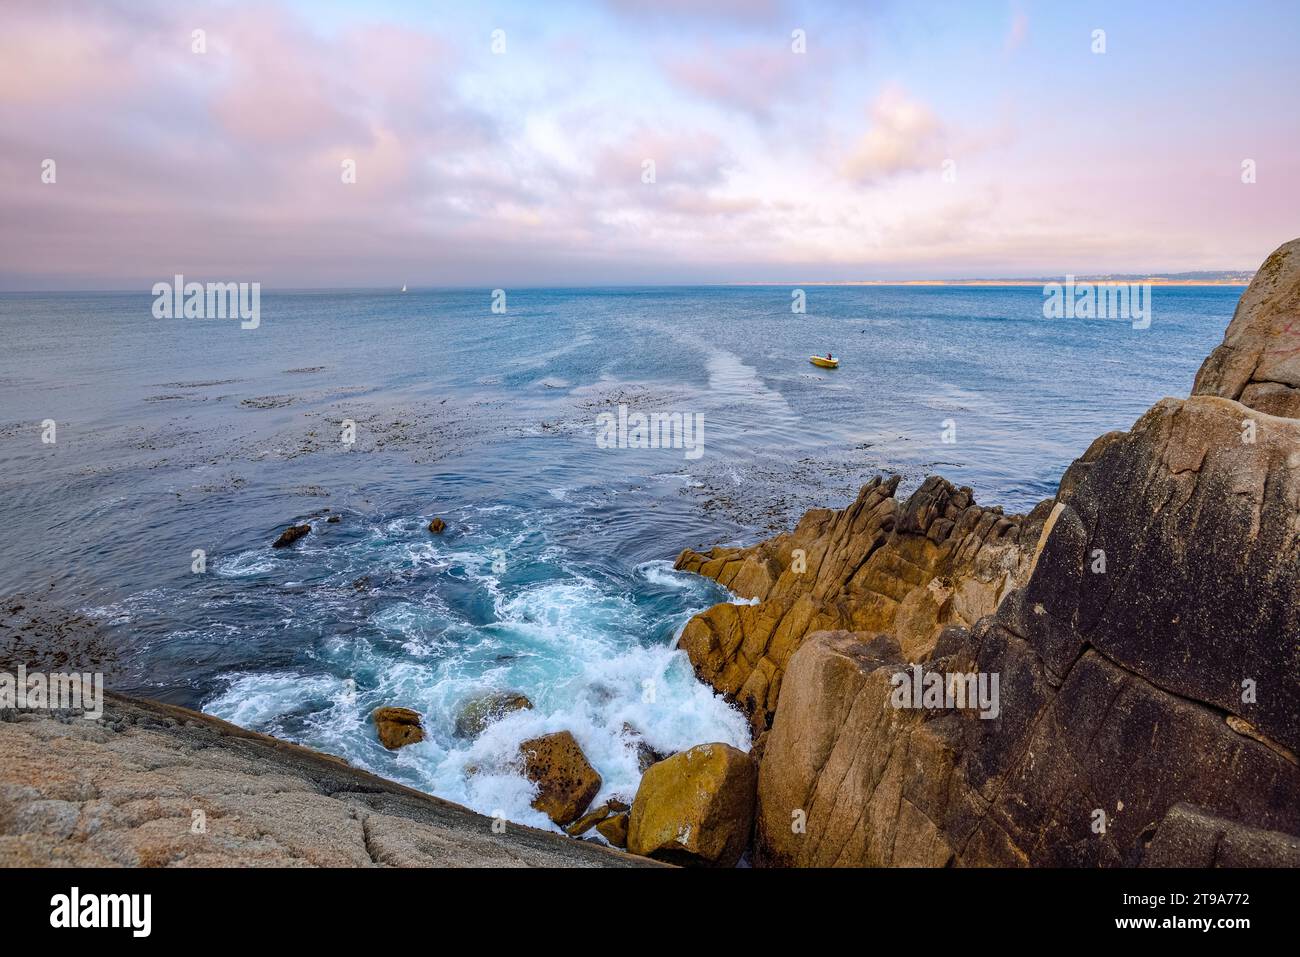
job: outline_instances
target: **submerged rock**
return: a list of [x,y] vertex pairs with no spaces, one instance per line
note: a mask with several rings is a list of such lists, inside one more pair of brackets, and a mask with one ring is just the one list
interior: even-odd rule
[[652,747],[644,738],[641,732],[629,723],[624,721],[622,728],[624,736],[631,739],[637,755],[639,772],[644,773],[652,765],[666,759],[672,753],[663,753]]
[[416,743],[424,739],[425,735],[421,723],[421,715],[410,708],[391,706],[376,708],[372,715],[381,745],[390,750],[396,750],[406,745]]
[[434,534],[440,534],[445,530],[447,526],[444,520],[438,517],[434,517],[427,526],[428,531]]
[[311,527],[308,523],[303,525],[290,526],[283,531],[277,539],[273,542],[272,547],[277,549],[287,547],[311,532]]
[[496,692],[471,699],[462,706],[455,719],[454,734],[458,739],[476,739],[487,726],[516,711],[533,709],[533,704],[527,696],[519,692]]
[[599,791],[603,780],[589,762],[573,735],[566,730],[527,740],[520,745],[526,778],[538,785],[538,794],[531,805],[546,814],[561,828],[577,820]]
[[735,866],[750,842],[755,807],[756,769],[749,755],[724,743],[698,745],[652,766],[643,776],[630,813],[627,847],[630,852],[674,863],[727,867]]

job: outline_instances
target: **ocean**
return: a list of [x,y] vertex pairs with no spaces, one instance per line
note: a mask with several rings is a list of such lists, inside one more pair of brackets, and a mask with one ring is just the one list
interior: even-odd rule
[[[978,502],[1023,512],[1053,493],[1064,468],[1104,431],[1127,428],[1159,397],[1187,395],[1202,359],[1221,339],[1240,287],[1156,287],[1149,329],[1116,320],[1044,319],[1040,287],[807,287],[807,313],[791,313],[791,287],[736,287],[506,290],[505,313],[492,312],[492,290],[263,291],[256,330],[227,319],[154,319],[150,293],[0,294],[0,524],[3,528],[0,595],[39,597],[95,620],[113,651],[108,688],[181,704],[343,757],[363,768],[488,813],[551,829],[512,762],[521,739],[570,729],[605,781],[599,798],[634,795],[640,771],[628,726],[664,753],[713,740],[748,748],[746,721],[695,677],[673,641],[691,614],[734,595],[671,567],[681,548],[751,542],[791,526],[806,508],[844,506],[873,474],[902,474],[901,496],[934,472],[974,489]],[[696,447],[633,448],[598,438],[620,414],[673,413],[699,428]],[[534,703],[468,742],[452,735],[458,707],[490,690],[523,691]],[[368,714],[390,703],[422,712],[428,739],[393,753],[380,747]],[[314,530],[291,548],[269,547],[283,527],[306,520]],[[832,350],[841,368],[819,370],[807,358]],[[440,536],[425,529],[435,515],[449,526]]]

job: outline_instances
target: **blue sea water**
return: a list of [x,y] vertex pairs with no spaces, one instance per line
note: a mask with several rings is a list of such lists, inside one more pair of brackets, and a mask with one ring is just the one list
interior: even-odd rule
[[[0,594],[37,594],[99,620],[118,653],[110,688],[183,704],[345,757],[356,764],[486,812],[547,827],[512,760],[521,739],[568,728],[604,777],[602,796],[632,796],[639,776],[629,725],[664,752],[711,740],[749,746],[744,720],[695,678],[673,640],[692,613],[732,597],[711,583],[671,570],[679,549],[754,540],[791,525],[805,508],[843,505],[876,472],[901,473],[905,492],[933,472],[974,488],[978,501],[1023,511],[1053,493],[1063,469],[1101,432],[1126,428],[1159,397],[1187,395],[1200,361],[1221,338],[1240,288],[1155,288],[1150,329],[1115,321],[1044,320],[1039,287],[808,287],[807,314],[792,314],[789,287],[747,287],[508,290],[506,314],[493,314],[489,290],[263,292],[259,328],[244,331],[235,320],[153,319],[149,294],[10,294],[0,296]],[[704,450],[599,448],[596,417],[624,405],[631,411],[702,414]],[[522,690],[535,702],[468,743],[451,735],[457,708],[487,690]],[[409,705],[425,715],[429,739],[391,754],[378,745],[367,715],[379,704]],[[307,520],[314,531],[292,548],[269,548],[281,528]],[[841,368],[821,371],[807,358],[833,349]],[[434,515],[449,523],[441,537],[424,528]],[[41,441],[46,419],[56,423],[56,442]],[[355,425],[355,443],[341,441],[347,421]]]

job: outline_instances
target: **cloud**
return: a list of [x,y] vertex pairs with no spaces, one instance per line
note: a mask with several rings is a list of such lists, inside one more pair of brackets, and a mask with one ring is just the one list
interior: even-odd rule
[[[818,7],[818,19],[782,18],[783,5],[677,0],[647,21],[632,2],[613,4],[628,15],[575,18],[570,10],[518,8],[507,57],[464,39],[483,24],[467,4],[422,18],[392,0],[319,14],[289,0],[198,0],[183,8],[163,0],[1,0],[5,7],[0,56],[0,284],[12,289],[70,285],[137,288],[174,273],[290,285],[660,281],[773,277],[796,263],[804,276],[862,276],[872,264],[943,264],[948,274],[1016,270],[1066,250],[1111,249],[1116,259],[1158,250],[1171,267],[1179,246],[1249,264],[1247,243],[1274,242],[1295,202],[1294,131],[1274,125],[1250,140],[1269,176],[1247,190],[1236,180],[1237,156],[1203,157],[1202,117],[1154,156],[1150,128],[1119,124],[1082,159],[1062,155],[1054,138],[1014,133],[1048,128],[1060,118],[1057,94],[981,80],[968,63],[985,64],[1009,24],[995,21],[967,53],[944,47],[953,81],[934,75],[936,47],[903,4],[864,56],[865,30],[848,28],[853,5]],[[892,58],[923,73],[926,94],[876,78]],[[971,105],[961,124],[936,115],[931,96]],[[789,28],[798,25],[817,41],[807,57],[789,53]],[[1114,209],[1129,209],[1128,221],[1160,224],[1144,232],[1114,229]],[[46,157],[58,160],[58,185],[42,184],[39,165]],[[961,164],[957,182],[940,182],[941,163],[950,154]],[[1025,43],[1027,20],[1012,16],[1006,43]],[[208,53],[191,53],[191,30],[207,30]],[[358,164],[355,186],[340,181],[345,158]],[[656,161],[656,183],[641,182],[645,159]],[[1209,119],[1233,120],[1212,101]],[[1134,132],[1146,166],[1134,167]]]
[[724,20],[734,22],[764,22],[774,20],[783,10],[785,5],[779,0],[660,0],[650,3],[645,0],[604,0],[606,6],[621,15],[632,18],[679,22],[689,19]]
[[718,50],[710,46],[670,57],[663,64],[664,73],[669,79],[691,95],[709,100],[726,108],[749,114],[761,120],[768,118],[779,102],[794,95],[800,75],[799,67],[806,58],[797,55],[778,37],[772,44]]
[[851,150],[842,165],[842,173],[850,179],[862,182],[871,182],[899,174],[927,168],[938,170],[942,157],[941,148],[944,131],[938,119],[928,106],[911,98],[900,88],[892,86],[885,89],[870,106],[871,125]]

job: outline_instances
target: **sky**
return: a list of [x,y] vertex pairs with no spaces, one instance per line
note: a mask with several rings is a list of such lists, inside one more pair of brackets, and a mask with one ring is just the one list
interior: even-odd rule
[[1300,228],[1300,3],[1155,2],[651,0],[513,2],[64,0],[5,0],[0,6],[0,290],[146,288],[179,272],[194,281],[258,281],[269,287],[524,286],[890,280],[1252,269]]

